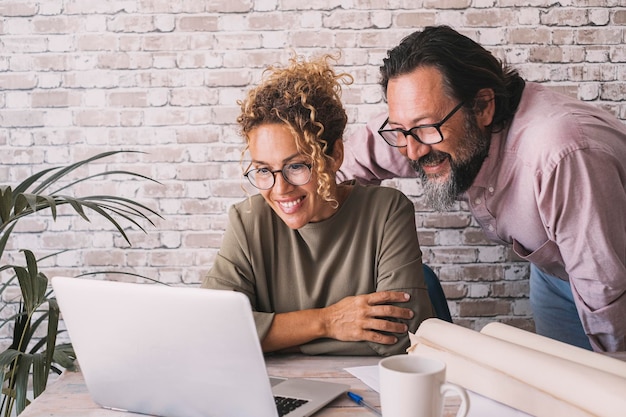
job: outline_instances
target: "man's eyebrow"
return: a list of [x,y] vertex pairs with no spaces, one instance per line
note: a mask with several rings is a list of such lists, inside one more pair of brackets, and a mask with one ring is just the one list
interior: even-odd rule
[[[417,117],[411,120],[409,124],[410,124],[410,126],[406,126],[406,128],[410,129],[412,128],[421,125],[418,123],[427,117],[425,116],[421,116],[423,117]],[[405,127],[405,126],[400,123],[396,122],[389,118],[387,124],[390,125],[400,126]]]

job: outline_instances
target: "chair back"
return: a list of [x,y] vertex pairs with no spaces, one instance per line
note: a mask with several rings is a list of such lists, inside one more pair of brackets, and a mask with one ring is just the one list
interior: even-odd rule
[[453,322],[445,294],[438,277],[432,269],[427,265],[423,263],[423,268],[424,276],[430,299],[434,307],[437,318],[447,321],[451,323]]

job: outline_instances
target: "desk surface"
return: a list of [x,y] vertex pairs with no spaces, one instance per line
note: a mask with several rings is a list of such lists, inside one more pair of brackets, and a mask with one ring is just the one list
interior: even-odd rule
[[[379,395],[345,370],[344,368],[356,366],[375,365],[381,357],[306,356],[302,355],[280,355],[266,358],[268,372],[271,376],[286,377],[302,377],[340,382],[350,385],[353,391],[363,396],[365,400],[374,405],[380,406]],[[138,414],[107,410],[100,407],[91,400],[81,373],[66,371],[44,391],[19,417],[136,417]],[[355,404],[346,397],[342,396],[325,408],[316,413],[314,417],[370,417],[375,416],[372,412]],[[451,417],[455,415],[458,405],[453,398],[446,405],[444,417]]]

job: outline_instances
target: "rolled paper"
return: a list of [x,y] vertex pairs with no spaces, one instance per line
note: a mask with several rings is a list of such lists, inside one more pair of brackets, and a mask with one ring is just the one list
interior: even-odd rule
[[[626,407],[626,377],[605,371],[611,360],[617,369],[624,365],[621,361],[596,353],[573,347],[562,358],[558,350],[560,342],[555,346],[542,340],[537,344],[533,333],[517,330],[527,333],[529,342],[517,343],[520,338],[524,339],[524,333],[509,332],[510,329],[493,326],[485,334],[438,319],[428,319],[421,324],[413,338],[409,353],[441,359],[447,364],[447,379],[481,395],[538,417],[566,416],[571,417],[623,417]],[[600,370],[589,363],[602,363]]]

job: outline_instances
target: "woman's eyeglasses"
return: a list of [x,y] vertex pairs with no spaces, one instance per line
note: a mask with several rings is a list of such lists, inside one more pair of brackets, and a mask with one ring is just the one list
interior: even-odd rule
[[277,173],[281,173],[285,181],[294,186],[299,186],[307,184],[311,178],[311,164],[301,163],[292,163],[284,165],[280,170],[271,170],[267,168],[259,168],[250,170],[244,174],[244,175],[255,188],[263,190],[267,190],[273,187],[275,183],[275,176]]

